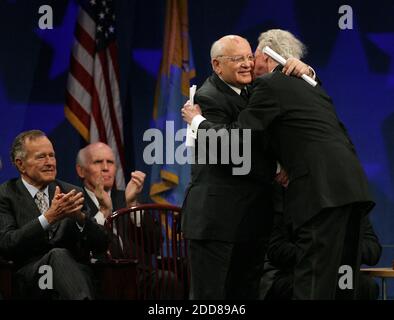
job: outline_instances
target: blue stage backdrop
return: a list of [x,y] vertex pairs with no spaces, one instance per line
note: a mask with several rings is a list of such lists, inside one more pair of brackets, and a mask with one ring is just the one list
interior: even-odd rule
[[[333,99],[339,115],[349,131],[368,176],[371,189],[377,204],[371,216],[372,222],[384,248],[380,266],[391,266],[394,255],[394,2],[390,0],[362,1],[336,1],[312,2],[304,0],[251,0],[239,1],[217,0],[189,1],[189,23],[196,73],[195,83],[199,86],[210,73],[209,52],[212,42],[226,34],[239,34],[250,40],[252,47],[256,47],[259,33],[270,28],[287,29],[295,34],[308,46],[309,53],[304,60],[315,68],[325,87]],[[67,75],[74,28],[77,16],[77,3],[73,0],[1,0],[0,5],[0,36],[2,40],[0,56],[0,154],[2,165],[0,172],[0,183],[16,175],[15,169],[11,166],[8,155],[12,140],[20,131],[36,128],[46,131],[54,142],[57,154],[59,177],[74,183],[78,183],[74,168],[74,161],[77,151],[83,144],[83,140],[65,119],[63,110]],[[150,173],[150,168],[143,161],[143,132],[150,127],[156,83],[162,54],[164,31],[165,1],[159,0],[146,1],[118,0],[116,6],[120,69],[121,97],[123,109],[127,170],[138,169]],[[49,5],[53,8],[54,30],[39,30],[38,23],[40,16],[38,10],[41,5]],[[341,14],[337,12],[343,4],[351,6],[353,13],[353,29],[340,30],[338,24]],[[144,201],[148,201],[149,185],[145,185]],[[390,296],[394,296],[394,285],[389,283]]]

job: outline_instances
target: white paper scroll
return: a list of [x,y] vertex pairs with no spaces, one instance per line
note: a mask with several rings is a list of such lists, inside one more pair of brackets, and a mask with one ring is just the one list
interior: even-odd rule
[[[188,147],[193,147],[195,144],[195,139],[193,136],[190,125],[188,123],[187,128],[187,132],[185,145]],[[192,107],[193,109],[194,107],[194,97],[196,90],[197,86],[195,85],[194,85],[190,87],[189,92],[189,100]]]
[[[269,47],[267,46],[266,45],[263,49],[263,52],[268,55],[273,59],[283,66],[286,64],[286,59],[284,58],[276,52]],[[307,75],[303,74],[302,77],[304,80],[314,87],[317,85],[317,82]]]

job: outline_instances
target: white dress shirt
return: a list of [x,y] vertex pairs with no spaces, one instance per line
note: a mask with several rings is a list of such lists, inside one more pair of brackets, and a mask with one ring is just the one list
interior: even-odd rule
[[[101,225],[104,225],[106,219],[104,215],[101,211],[98,211],[96,215],[94,217],[97,223]],[[97,198],[94,193],[85,187],[85,190],[97,208],[100,208],[99,202]],[[111,198],[111,191],[108,192],[108,193]],[[112,207],[111,210],[112,212]]]
[[[99,210],[94,217],[97,223],[101,225],[104,225],[106,219],[103,213]],[[98,208],[100,208],[99,202],[97,198],[93,192],[85,187],[84,188],[88,195],[96,206]],[[116,229],[116,224],[113,224],[113,231],[114,235],[118,236],[117,227]],[[120,237],[118,237],[122,251],[123,249],[123,245],[122,238]],[[108,191],[109,197],[111,197],[111,191]],[[113,207],[112,209],[111,207],[111,213],[112,211]]]

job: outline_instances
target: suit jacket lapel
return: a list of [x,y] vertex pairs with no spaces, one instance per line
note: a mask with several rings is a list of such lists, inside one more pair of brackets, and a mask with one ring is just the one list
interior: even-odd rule
[[91,198],[88,193],[87,193],[85,188],[83,188],[84,192],[84,194],[85,202],[89,210],[87,210],[89,217],[92,218],[96,215],[99,210],[99,209],[95,204]]
[[50,183],[48,187],[49,202],[49,206],[51,205],[54,194],[55,193],[56,183],[52,182],[54,183]]
[[219,90],[226,94],[226,96],[230,96],[231,98],[232,99],[228,99],[229,103],[229,105],[237,114],[246,107],[247,103],[246,101],[222,80],[219,77],[219,76],[214,73],[211,78],[214,83]]
[[41,215],[41,214],[34,200],[29,192],[22,182],[21,178],[19,178],[16,183],[19,192],[18,197],[18,202],[20,205],[19,207],[24,211],[31,213],[28,218],[30,220],[35,218]]

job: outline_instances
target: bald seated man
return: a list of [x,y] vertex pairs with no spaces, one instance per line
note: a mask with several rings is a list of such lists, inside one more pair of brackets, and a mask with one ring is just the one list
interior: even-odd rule
[[[86,198],[91,214],[99,224],[104,225],[106,218],[116,210],[137,205],[137,197],[142,191],[145,178],[145,173],[138,171],[132,172],[130,180],[127,185],[125,190],[117,190],[114,185],[117,168],[113,151],[107,144],[100,142],[96,142],[88,145],[79,151],[76,161],[76,170],[78,175],[82,180]],[[113,257],[124,258],[129,252],[128,244],[124,240],[113,242],[111,248],[111,253]],[[140,217],[137,216],[137,221],[132,221],[137,227],[141,225]],[[124,225],[127,229],[130,221],[124,221]],[[144,215],[143,219],[152,220]],[[128,220],[132,217],[125,216]],[[153,220],[148,223],[154,224]]]
[[[111,148],[106,144],[99,142],[88,145],[79,151],[76,162],[76,170],[83,183],[87,201],[93,215],[99,224],[104,224],[107,217],[118,209],[134,206],[138,204],[137,197],[142,191],[146,173],[139,171],[133,171],[125,190],[117,190],[114,185],[116,166],[114,154]],[[135,216],[124,215],[117,226],[119,230],[114,229],[110,249],[112,258],[125,258],[136,257],[137,250],[141,254],[141,243],[128,242],[127,239],[134,239],[133,233],[142,229],[144,249],[144,254],[138,263],[137,276],[137,281],[141,291],[146,293],[146,299],[182,299],[183,291],[180,283],[175,285],[157,287],[159,283],[164,284],[175,277],[171,272],[157,271],[152,264],[152,255],[158,254],[158,250],[160,250],[161,234],[160,224],[150,215],[142,212],[141,216]]]
[[[232,175],[233,164],[198,164],[198,158],[192,168],[191,182],[187,189],[182,212],[182,229],[190,245],[191,284],[190,299],[257,299],[259,279],[265,252],[265,245],[268,241],[272,224],[272,184],[276,169],[276,162],[259,135],[252,134],[251,149],[251,171],[245,175]],[[189,121],[193,130],[199,129],[230,130],[239,127],[237,120],[240,111],[244,109],[248,102],[248,85],[252,82],[255,59],[249,41],[237,35],[228,35],[214,42],[211,48],[211,62],[213,73],[197,91],[194,100],[201,108],[202,115],[193,114],[193,122]],[[289,59],[284,70],[288,73],[302,74],[310,71],[309,67],[297,59]],[[200,147],[197,134],[196,148]],[[184,107],[182,113],[187,111]],[[220,150],[216,154],[222,154]]]
[[[76,170],[78,175],[83,181],[85,189],[90,197],[100,210],[95,216],[97,221],[102,224],[105,219],[112,213],[113,205],[113,198],[111,198],[111,191],[114,185],[117,168],[113,151],[107,144],[100,142],[90,144],[80,150],[77,156]],[[124,198],[124,207],[130,207],[137,204],[137,197],[142,190],[145,177],[145,173],[138,171],[131,172],[131,178],[124,192],[115,191],[114,194],[121,194]]]

